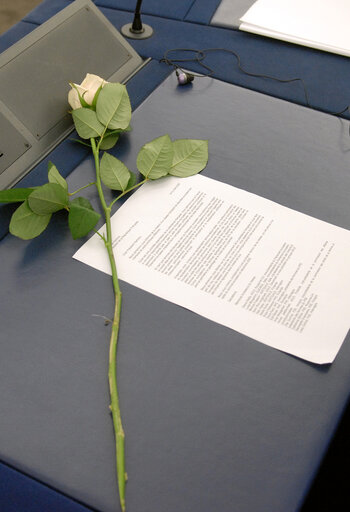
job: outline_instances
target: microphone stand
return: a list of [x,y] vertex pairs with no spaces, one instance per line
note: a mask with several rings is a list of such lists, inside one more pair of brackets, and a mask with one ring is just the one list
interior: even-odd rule
[[135,9],[134,18],[133,22],[125,25],[121,28],[121,32],[125,37],[135,39],[145,39],[151,37],[153,33],[153,28],[146,24],[142,24],[141,17],[141,8],[142,0],[137,0],[136,8]]

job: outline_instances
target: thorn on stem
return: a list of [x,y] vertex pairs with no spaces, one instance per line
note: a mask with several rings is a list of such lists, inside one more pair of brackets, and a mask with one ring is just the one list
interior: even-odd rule
[[103,318],[104,320],[104,325],[106,326],[110,324],[111,322],[112,324],[112,320],[103,315],[96,314],[92,314],[92,316],[97,317]]

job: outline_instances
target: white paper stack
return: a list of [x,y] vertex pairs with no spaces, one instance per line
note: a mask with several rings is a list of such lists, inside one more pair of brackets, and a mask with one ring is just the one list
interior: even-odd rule
[[349,28],[350,10],[350,0],[257,0],[241,19],[240,29],[246,31],[310,47],[347,56],[350,56],[350,32]]

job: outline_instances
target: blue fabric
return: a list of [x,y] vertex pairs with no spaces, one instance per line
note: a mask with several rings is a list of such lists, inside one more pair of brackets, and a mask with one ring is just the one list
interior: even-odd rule
[[[220,47],[237,51],[241,57],[243,67],[251,72],[265,74],[281,78],[301,77],[305,82],[312,106],[323,111],[335,111],[343,109],[349,104],[348,89],[350,71],[347,58],[278,41],[226,29],[197,25],[208,23],[218,4],[218,0],[163,2],[155,0],[144,2],[142,20],[155,28],[153,37],[145,41],[129,41],[140,55],[156,59],[140,72],[128,85],[133,108],[140,104],[171,70],[164,64],[158,64],[165,51],[171,48],[197,48]],[[0,490],[1,512],[81,512],[90,510],[20,473],[0,463]],[[297,103],[304,104],[304,93],[300,83],[283,84],[266,79],[249,77],[239,71],[234,57],[224,52],[216,52],[209,55],[205,62],[215,70],[215,76],[219,79]],[[42,183],[46,178],[48,160],[53,160],[65,177],[87,156],[87,149],[68,140],[61,144],[21,182],[19,186],[29,186]],[[18,24],[0,38],[0,52],[4,50],[66,6],[70,0],[46,0],[26,17],[25,21]],[[96,4],[103,6],[102,11],[119,30],[123,24],[130,22],[130,12],[134,7],[134,2],[126,0],[97,0]],[[8,223],[13,207],[4,205],[1,209],[0,238],[7,233]],[[189,63],[186,68],[202,72],[201,68]],[[120,11],[107,7],[118,7]],[[146,14],[158,14],[153,17]],[[162,19],[161,16],[174,19]]]
[[133,77],[127,84],[127,88],[133,110],[135,110],[151,93],[172,71],[166,64],[160,64],[156,61],[152,60]]
[[[153,27],[154,33],[151,38],[144,40],[129,40],[130,43],[141,56],[160,60],[163,56],[165,51],[171,48],[222,48],[235,51],[240,55],[242,66],[250,72],[267,75],[281,79],[302,78],[305,83],[312,107],[327,112],[334,112],[342,110],[349,104],[348,85],[350,78],[348,58],[271,39],[227,29],[144,15],[142,20]],[[283,84],[269,79],[249,77],[239,70],[236,59],[224,51],[210,53],[205,61],[215,71],[214,76],[222,80],[300,104],[305,104],[305,97],[302,85],[298,82]],[[65,6],[68,0],[46,0],[25,19],[34,23],[41,24],[49,17]],[[121,26],[131,21],[128,12],[105,8],[100,9],[120,31]],[[202,68],[189,63],[186,68],[203,73]],[[198,8],[197,2],[193,8]],[[343,117],[350,117],[347,113]]]
[[211,19],[220,3],[221,0],[196,0],[193,4],[191,8],[184,19],[188,21],[204,24],[210,24]]
[[[152,16],[143,16],[143,20],[154,28],[154,35],[146,40],[129,40],[136,50],[142,57],[151,57],[159,61],[163,56],[165,51],[171,48],[195,48],[214,47],[232,49],[240,54],[243,67],[252,72],[283,78],[301,77],[304,81],[308,91],[311,104],[316,109],[327,111],[340,111],[349,104],[348,85],[350,81],[350,71],[347,58],[336,55],[231,30],[159,18]],[[215,70],[214,76],[222,80],[297,103],[304,104],[305,100],[303,89],[300,83],[283,84],[267,79],[249,77],[238,70],[236,59],[225,51],[211,52],[205,62]],[[35,23],[42,23],[45,19],[59,10],[66,4],[67,0],[46,0],[26,18],[32,22],[20,22],[0,38],[0,49],[4,50],[36,27]],[[152,62],[136,77],[132,80],[128,86],[134,109],[162,80],[172,68]],[[65,176],[84,158],[86,152],[82,146],[70,152],[71,144],[69,140],[62,143],[50,156]],[[18,186],[29,186],[45,182],[48,157],[35,168]],[[101,9],[104,13],[118,29],[130,20],[129,13],[107,9]],[[14,206],[2,205],[1,209],[0,240],[8,231],[8,223]],[[189,63],[185,65],[190,70],[204,71],[199,67]],[[67,153],[71,155],[68,162],[66,158]],[[343,117],[349,117],[348,113]]]
[[[306,85],[312,107],[322,111],[339,111],[345,108],[349,103],[348,85],[350,81],[350,68],[346,57],[319,51],[237,31],[171,20],[167,20],[150,16],[143,16],[144,22],[152,26],[155,34],[147,40],[128,40],[140,55],[159,60],[163,57],[165,51],[172,48],[222,48],[235,51],[240,55],[242,66],[248,71],[285,79],[301,77]],[[305,105],[305,98],[302,84],[297,82],[284,84],[268,79],[250,77],[239,71],[236,59],[225,51],[211,52],[205,62],[215,70],[214,77],[222,80],[296,103]],[[118,29],[127,22],[128,14],[108,9],[100,9]],[[184,67],[203,73],[203,69],[187,62]],[[343,116],[350,118],[348,113]]]
[[58,12],[67,6],[70,2],[70,0],[45,0],[41,3],[34,9],[26,15],[23,19],[23,21],[31,22],[32,23],[41,24],[46,21]]
[[[242,385],[242,395],[237,394],[237,396],[242,396],[242,411],[239,407],[239,412],[238,417],[240,418],[245,417],[249,422],[252,417],[260,419],[256,423],[270,424],[268,419],[269,415],[267,411],[271,410],[274,416],[276,409],[284,420],[281,423],[277,422],[277,427],[275,430],[272,426],[271,435],[268,437],[262,436],[263,443],[269,444],[270,443],[274,445],[274,450],[273,454],[277,460],[279,459],[278,455],[280,450],[291,450],[291,457],[287,459],[292,469],[288,468],[289,473],[284,471],[286,457],[282,460],[283,464],[274,469],[275,472],[271,479],[272,480],[280,478],[283,482],[283,476],[288,475],[288,481],[290,473],[292,475],[290,479],[291,483],[290,488],[288,485],[288,493],[281,492],[279,495],[286,503],[290,503],[291,500],[300,495],[301,489],[303,490],[306,485],[306,480],[309,476],[312,477],[312,473],[317,465],[317,457],[321,458],[323,446],[325,450],[327,441],[331,436],[334,424],[339,413],[340,415],[340,403],[347,392],[348,388],[348,377],[349,373],[347,369],[348,367],[347,361],[349,360],[346,356],[349,352],[349,345],[347,345],[347,352],[343,353],[343,357],[338,359],[335,364],[328,370],[316,368],[313,369],[311,365],[304,364],[292,358],[288,358],[288,364],[287,361],[287,357],[280,354],[276,351],[268,350],[267,348],[257,344],[249,343],[237,336],[235,340],[231,338],[234,334],[229,333],[225,330],[224,336],[228,336],[224,345],[229,346],[232,342],[232,346],[241,345],[242,351],[235,354],[237,356],[230,359],[235,362],[233,372],[232,369],[232,365],[228,364],[229,368],[226,367],[226,375],[231,377],[231,374],[236,376],[238,386],[245,382],[245,378],[242,379],[238,376],[246,376],[248,380],[252,379],[252,386],[248,385],[246,388]],[[313,396],[315,392],[318,393],[322,403],[323,411],[328,410],[329,420],[325,425],[322,421],[317,432],[322,434],[321,441],[315,445],[315,437],[319,440],[319,437],[315,436],[314,433],[312,428],[307,428],[308,425],[312,425],[313,419],[313,411],[309,410],[305,411],[300,409],[300,400],[304,398],[307,404],[308,402],[307,392]],[[297,464],[298,451],[293,452],[294,446],[300,446],[299,442],[303,441],[305,438],[305,434],[304,430],[306,430],[310,440],[314,441],[310,444],[315,447],[313,453],[317,453],[313,459],[312,463],[308,467],[300,465],[300,460]],[[329,380],[326,381],[334,385],[337,381],[339,385],[337,397],[340,401],[329,400],[329,395],[327,399],[317,385],[318,381],[325,372],[327,371]],[[276,393],[281,399],[281,403],[284,403],[284,400],[288,398],[288,411],[278,408],[279,400],[275,401],[274,392],[272,393],[271,400],[267,400],[263,399],[265,390],[265,386],[260,386],[260,382],[258,377],[259,371],[268,376],[272,375],[271,383],[267,377],[268,385],[266,387],[273,390],[278,389]],[[215,362],[214,366],[216,369],[214,373],[209,375],[207,382],[211,389],[210,381],[212,380],[221,379],[223,371],[221,365],[226,361],[230,360],[227,356],[224,358],[222,352],[220,360],[220,349],[217,354],[217,345],[215,344],[212,349],[212,354]],[[40,271],[45,275],[52,276],[56,275],[56,269],[55,265],[60,261],[65,264],[65,272],[67,266],[73,269],[75,264],[70,260],[69,265],[62,256],[63,260],[57,259],[57,251],[55,251],[55,263],[47,263],[48,266],[42,267],[42,263],[39,259],[37,262],[40,262]],[[35,259],[35,255],[41,253],[40,249],[46,246],[52,247],[48,242],[52,241],[47,238],[41,238],[34,242],[29,249],[26,256],[26,261]],[[300,374],[309,375],[313,382],[313,386],[308,387],[303,385],[299,391],[294,393],[294,397],[292,403],[289,400],[291,392],[295,387],[295,382],[305,382],[301,379],[300,381]],[[86,276],[87,290],[96,290],[92,285],[92,281],[95,277],[89,277],[96,274],[95,273],[87,270],[80,267],[78,272],[78,264],[77,269],[70,274],[68,272],[69,277],[73,276],[80,271],[84,274],[84,279]],[[188,117],[188,121],[185,120],[184,124],[189,124],[189,122],[200,125],[200,119],[198,122],[193,114],[192,116],[187,102],[187,106],[184,110]],[[225,433],[225,438],[230,437],[229,432],[236,428],[235,422],[228,423],[224,421],[220,424],[220,428],[224,427],[228,429]],[[175,95],[189,98],[186,89],[176,88],[176,82],[174,80],[172,87]],[[134,334],[134,341],[137,341],[144,350],[148,351],[150,342],[147,340],[147,349],[145,349],[145,339],[148,340],[148,337],[143,338],[142,336]],[[300,429],[295,432],[291,426],[294,422],[294,414],[299,418],[301,413],[303,419],[300,423]],[[198,348],[203,347],[198,351],[202,354],[205,349],[205,345],[212,345],[209,343],[205,343],[206,337],[198,339]],[[265,492],[266,502],[269,498],[269,492],[261,489],[264,484],[263,478],[261,481],[256,477],[258,481],[257,484],[257,489],[260,486],[259,492]],[[206,367],[206,361],[212,360],[211,357],[208,359],[204,358],[199,365],[197,365],[198,376],[201,375],[201,369]],[[182,351],[184,348],[184,344],[179,352],[176,342],[175,345],[173,357],[176,357],[175,351],[181,353],[179,362],[181,363],[185,360]],[[68,288],[63,281],[63,285],[56,293],[56,302],[60,301],[62,290],[67,290]],[[30,278],[35,282],[35,276],[29,272],[30,266],[23,265],[24,268],[21,268],[22,273],[30,274]],[[21,309],[21,299],[24,303],[22,292],[22,298],[19,294],[16,298],[16,308],[20,313]],[[171,116],[160,116],[159,124],[162,124],[162,117],[163,117],[163,125],[168,125],[171,118]],[[66,319],[66,315],[57,315],[64,319],[67,324],[67,332],[72,328],[73,322]],[[146,131],[150,127],[149,119],[152,117],[148,115],[144,118],[144,125],[147,129],[142,132],[146,135]],[[264,449],[262,448],[261,458],[265,456],[266,467],[269,467],[270,462],[268,453],[266,451],[264,456]],[[11,261],[10,255],[13,256],[13,252],[8,252],[3,259],[3,265],[9,261]],[[206,87],[204,83],[197,80],[193,86],[193,90],[195,91],[197,87]],[[170,332],[172,332],[171,324],[169,324],[170,318],[166,317],[166,322],[164,319],[163,323]],[[123,329],[129,328],[132,323],[127,316],[123,325]],[[274,509],[273,505],[270,509],[277,510],[289,510],[291,507],[276,506]],[[52,226],[50,233],[53,239],[59,231]],[[143,308],[137,308],[134,301],[131,299],[129,304],[135,308],[134,311],[139,311]],[[14,268],[13,276],[17,274],[20,270],[21,264]],[[228,487],[232,486],[229,475],[228,477],[225,483]],[[11,244],[15,242],[8,237],[4,244]],[[136,116],[134,133],[137,131],[139,125],[136,121],[137,117]],[[128,371],[130,378],[134,380],[133,374],[137,372]],[[220,409],[218,405],[220,401],[214,398],[213,403]],[[188,314],[189,322],[193,322],[193,315]],[[263,363],[258,371],[259,364],[255,364],[254,361],[264,362]],[[163,344],[164,339],[161,335],[159,340],[162,340],[162,344],[158,346],[158,350]],[[249,346],[253,349],[252,353],[247,352],[247,347]],[[6,267],[3,266],[3,274],[10,275],[10,272],[4,272]],[[73,279],[69,284],[74,288],[75,281]],[[249,446],[249,435],[244,446]],[[153,300],[148,297],[147,300],[142,299],[144,303]],[[229,105],[230,102],[222,101],[222,105]],[[129,361],[135,360],[130,352]],[[213,339],[218,339],[220,346],[221,338],[213,336]],[[31,350],[31,343],[27,343],[27,349]],[[206,95],[203,93],[203,105],[206,100]],[[141,422],[130,422],[130,424],[134,425],[142,423]],[[96,281],[102,281],[100,274],[96,279]],[[19,285],[16,293],[20,294],[21,288]],[[131,402],[125,395],[126,403],[130,404]],[[180,109],[172,109],[171,112],[179,112]],[[256,402],[263,402],[258,408],[255,402]],[[67,250],[70,259],[70,257],[73,251]],[[275,383],[281,383],[280,387],[276,388]],[[252,436],[251,439],[259,439],[259,436]],[[125,339],[129,339],[127,333],[124,332]],[[237,510],[240,510],[240,505],[238,500],[237,506]],[[231,389],[225,385],[224,385],[223,390]],[[273,434],[276,434],[276,439],[279,441],[274,444],[275,438]],[[220,417],[220,414],[213,414],[213,417]],[[138,115],[138,119],[142,121],[142,115]],[[54,302],[50,304],[57,314],[56,310],[53,306]],[[245,495],[241,497],[242,503],[245,499]],[[86,304],[85,306],[86,310],[91,310]],[[187,357],[186,360],[191,361],[192,357]],[[215,393],[214,397],[221,396],[220,394]],[[131,311],[128,306],[124,311]],[[260,407],[261,414],[256,414]],[[248,146],[249,144],[249,137],[246,137]],[[214,138],[214,130],[210,130],[211,132]],[[69,155],[67,154],[65,159],[69,160]],[[153,307],[149,309],[152,311],[157,308]],[[102,311],[104,311],[104,307],[100,304]],[[140,442],[142,442],[142,436],[139,436]],[[238,476],[235,484],[239,487],[239,483],[237,484]],[[285,367],[288,368],[288,372],[284,371]],[[32,297],[30,290],[28,297]],[[237,472],[242,479],[244,479],[241,474]],[[156,62],[154,64],[155,70],[157,67]],[[131,389],[131,386],[125,386],[126,388]],[[158,300],[160,304],[165,301]],[[154,70],[150,69],[152,71],[151,75],[154,74]],[[59,263],[57,268],[62,268]],[[45,339],[42,335],[38,338]],[[169,313],[169,317],[172,313],[172,309]],[[149,318],[149,314],[146,314],[146,318]],[[221,344],[221,350],[225,347]],[[261,359],[258,357],[255,359],[260,353]],[[243,370],[247,367],[247,373]],[[292,433],[288,440],[288,434]],[[245,470],[249,467],[249,461]],[[47,262],[51,259],[50,258],[46,258]],[[158,131],[158,120],[157,122],[157,133]],[[212,326],[208,324],[209,330]],[[287,366],[283,366],[282,359],[284,363]],[[152,102],[152,98],[149,99],[150,103]],[[74,289],[79,290],[80,286]],[[142,508],[138,507],[137,510],[141,510]],[[224,116],[219,116],[221,120]],[[74,176],[78,171],[73,174],[72,179]],[[84,342],[84,348],[86,348],[86,344]],[[205,506],[201,509],[205,511]],[[57,362],[61,361],[58,357]],[[224,510],[230,510],[228,507]],[[249,510],[255,510],[253,507]],[[232,125],[235,124],[233,119]],[[214,165],[215,170],[218,169]],[[226,170],[226,166],[222,167]],[[288,190],[287,186],[284,190]],[[48,325],[52,325],[49,321]],[[146,361],[145,367],[147,367],[147,363]],[[226,476],[230,474],[226,472]],[[201,482],[205,482],[204,478]],[[159,511],[165,509],[160,508]],[[45,506],[42,507],[45,511]],[[147,105],[148,101],[144,103]],[[150,137],[149,132],[147,136]],[[128,295],[125,293],[124,297]],[[162,133],[163,129],[159,132]],[[224,161],[228,161],[225,158]],[[81,282],[78,282],[79,286]],[[176,308],[179,310],[182,308]],[[232,357],[234,354],[232,351]],[[199,379],[197,382],[201,382]],[[228,384],[231,381],[227,381]],[[293,474],[293,468],[295,469]],[[134,114],[137,116],[138,113]],[[98,297],[98,292],[96,296]],[[183,317],[180,316],[179,319]],[[186,334],[186,329],[184,331]],[[346,349],[346,344],[344,348]],[[280,366],[282,362],[282,367]],[[235,472],[233,474],[237,475]],[[180,113],[182,115],[181,110]]]
[[[147,0],[142,3],[141,14],[150,14],[171,19],[184,19],[189,10],[194,2],[194,0],[177,0],[173,2],[168,2],[156,0]],[[97,6],[104,7],[108,7],[113,9],[130,11],[133,12],[136,6],[136,0],[94,0],[94,2]]]
[[14,44],[19,40],[25,36],[38,26],[37,25],[29,22],[24,22],[22,21],[17,24],[9,29],[8,31],[1,35],[0,40],[0,53],[4,51]]
[[[195,0],[178,0],[175,2],[165,2],[158,0],[148,0],[142,4],[141,15],[148,14],[171,19],[183,20],[191,10]],[[24,20],[38,23],[42,23],[58,12],[74,0],[45,0],[41,4],[27,15]],[[99,7],[104,7],[123,11],[134,12],[136,5],[136,0],[91,0]],[[132,16],[128,15],[128,21],[132,22]],[[205,9],[205,13],[209,9]]]
[[1,503],[0,508],[1,512],[82,512],[87,512],[92,510],[63,495],[62,494],[0,462],[0,499]]

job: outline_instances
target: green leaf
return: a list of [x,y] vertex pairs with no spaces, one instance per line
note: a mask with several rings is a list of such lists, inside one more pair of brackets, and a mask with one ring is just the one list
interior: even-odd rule
[[65,189],[66,190],[68,190],[68,185],[66,180],[62,177],[57,168],[52,162],[48,162],[48,179],[50,183],[55,183],[59,185]]
[[180,139],[173,142],[174,153],[172,165],[169,174],[180,177],[186,177],[197,174],[207,165],[208,159],[208,140]]
[[69,226],[73,239],[77,239],[85,236],[94,228],[101,216],[99,213],[94,210],[90,202],[86,198],[82,197],[78,197],[71,201],[68,219]]
[[28,240],[36,237],[42,233],[46,228],[51,218],[51,214],[43,215],[39,215],[33,212],[30,208],[26,200],[22,205],[18,207],[12,216],[10,223],[9,229],[11,234],[25,240]]
[[126,190],[128,190],[133,187],[136,183],[137,182],[137,178],[135,174],[134,173],[130,171],[130,178],[126,188]]
[[129,97],[125,85],[117,83],[107,83],[101,90],[97,100],[96,111],[98,120],[105,126],[111,129],[126,129],[129,125],[131,117],[131,107]]
[[33,212],[39,215],[44,215],[58,211],[68,206],[68,192],[61,186],[56,183],[48,183],[33,191],[31,195],[29,196],[28,201],[29,206]]
[[163,135],[144,145],[139,152],[137,159],[137,166],[141,174],[147,178],[152,179],[157,179],[168,174],[173,161],[173,146],[169,135]]
[[103,132],[104,128],[97,118],[96,114],[93,110],[86,108],[80,108],[72,111],[72,115],[75,127],[80,137],[84,139],[88,139],[100,136]]
[[111,149],[115,145],[119,138],[120,134],[126,132],[130,132],[132,129],[130,125],[127,128],[123,129],[106,130],[106,132],[102,141],[100,145],[100,149],[105,150]]
[[111,149],[115,145],[119,138],[119,132],[120,134],[119,130],[117,133],[113,132],[109,134],[107,133],[104,137],[100,145],[100,149],[102,150],[106,150]]
[[111,189],[125,191],[127,187],[130,177],[130,172],[123,162],[122,162],[113,156],[107,153],[104,153],[101,160],[100,168],[101,178],[104,184]]
[[12,188],[14,189],[2,190],[0,192],[0,203],[9,203],[22,202],[33,192],[34,188]]
[[96,106],[98,97],[103,86],[101,84],[100,86],[97,90],[94,96],[91,106],[94,111],[96,111]]

